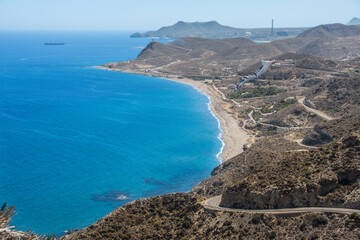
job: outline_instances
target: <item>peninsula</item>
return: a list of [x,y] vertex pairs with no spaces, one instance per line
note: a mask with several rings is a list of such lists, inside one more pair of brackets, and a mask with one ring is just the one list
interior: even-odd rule
[[299,34],[308,28],[274,28],[273,30],[270,28],[247,28],[241,29],[222,25],[215,21],[203,22],[190,22],[178,21],[177,23],[171,26],[162,27],[158,30],[154,31],[150,31],[143,33],[134,33],[129,37],[136,38],[146,37],[155,38],[167,38],[174,39],[184,37],[196,37],[217,39],[230,38],[241,37],[245,37],[254,40],[261,41],[265,41],[270,39],[279,39],[293,37]]

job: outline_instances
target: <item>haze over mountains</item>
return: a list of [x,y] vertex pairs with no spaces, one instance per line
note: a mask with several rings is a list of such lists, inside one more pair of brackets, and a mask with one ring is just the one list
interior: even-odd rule
[[[129,37],[136,38],[146,37],[161,38],[169,38],[174,39],[184,37],[189,37],[212,38],[217,39],[241,37],[245,37],[250,39],[259,41],[272,39],[273,40],[278,40],[284,38],[294,37],[300,34],[309,28],[304,27],[300,28],[276,28],[276,21],[275,23],[275,27],[272,34],[269,22],[269,28],[237,28],[226,26],[220,24],[216,21],[202,22],[190,22],[178,21],[177,23],[171,26],[166,26],[154,31],[150,31],[143,33],[134,33]],[[355,17],[346,25],[360,25],[360,19]]]
[[350,20],[347,24],[348,25],[360,25],[360,18],[354,17],[354,18]]
[[351,26],[353,25],[347,26],[346,26],[342,24],[336,23],[334,24],[330,24],[322,25],[309,29],[298,35],[299,38],[328,38],[345,37],[356,36],[360,35],[360,28],[357,26]]
[[[192,37],[211,38],[220,39],[225,38],[242,37],[246,37],[252,39],[263,40],[271,35],[271,28],[263,28],[241,29],[222,25],[215,21],[205,22],[186,22],[180,21],[175,24],[171,26],[162,27],[158,30],[154,31],[150,31],[143,33],[135,33],[130,36],[134,38],[141,37],[150,37],[171,38],[173,39],[183,37]],[[275,39],[295,36],[308,28],[274,28],[274,32],[272,37]]]
[[180,38],[168,44],[165,44],[153,41],[140,53],[137,59],[124,62],[106,64],[103,66],[115,69],[133,72],[142,72],[151,71],[154,75],[167,73],[178,74],[185,76],[202,76],[206,77],[230,75],[262,59],[268,59],[284,53],[293,53],[312,54],[336,60],[344,60],[360,56],[360,26],[349,26],[341,24],[330,24],[326,25],[322,25],[306,30],[297,37],[285,39],[259,44],[245,38],[213,39],[208,39],[192,37],[186,38]]

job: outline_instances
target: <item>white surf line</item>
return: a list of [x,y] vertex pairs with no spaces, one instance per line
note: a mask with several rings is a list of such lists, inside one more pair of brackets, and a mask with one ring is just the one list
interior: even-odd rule
[[196,88],[197,87],[191,86],[200,93],[208,98],[209,102],[207,103],[208,107],[208,109],[213,117],[217,120],[218,126],[218,128],[220,132],[217,137],[219,141],[220,141],[222,145],[219,152],[217,153],[216,157],[218,160],[220,164],[224,162],[223,161],[222,155],[224,151],[226,146],[222,136],[223,134],[223,129],[221,124],[221,120],[217,117],[213,109],[213,105],[210,96],[208,96],[205,92],[201,90]]
[[[137,73],[123,72],[124,73],[128,73],[138,75],[142,75],[150,77],[159,78],[165,80],[187,85],[190,86],[201,94],[207,97],[209,101],[207,104],[208,104],[208,109],[213,117],[217,120],[218,124],[218,128],[220,132],[217,137],[219,141],[220,141],[222,145],[219,152],[217,153],[216,157],[221,165],[223,161],[222,155],[225,150],[226,144],[225,146],[225,142],[223,139],[223,130],[221,122],[222,121],[218,118],[213,110],[213,105],[210,96],[208,95],[203,91],[197,88],[191,84],[170,79],[165,77],[151,76],[144,74]],[[99,67],[94,67],[94,68],[102,70],[107,70],[109,71],[122,72],[111,69],[105,68],[106,67],[102,68],[101,65],[99,69]]]

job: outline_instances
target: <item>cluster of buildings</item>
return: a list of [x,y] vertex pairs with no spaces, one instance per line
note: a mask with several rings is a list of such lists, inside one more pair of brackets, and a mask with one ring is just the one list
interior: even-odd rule
[[275,69],[285,67],[295,67],[295,64],[293,59],[286,59],[282,60],[263,60],[261,61],[262,65],[261,67],[256,70],[255,69],[254,75],[250,75],[246,76],[240,78],[237,84],[232,84],[228,86],[229,91],[230,90],[240,90],[241,87],[246,83],[250,81],[260,77],[263,74],[270,68],[271,69]]

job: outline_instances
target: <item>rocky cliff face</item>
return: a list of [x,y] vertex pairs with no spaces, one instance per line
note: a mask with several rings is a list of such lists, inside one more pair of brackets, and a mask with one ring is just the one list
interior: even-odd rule
[[[336,133],[330,138],[335,138],[332,142],[324,145],[318,149],[314,149],[307,152],[292,152],[275,154],[273,149],[274,156],[269,158],[269,153],[258,153],[254,155],[249,152],[243,154],[248,154],[247,160],[249,165],[248,169],[253,173],[239,177],[239,182],[225,188],[221,203],[222,206],[229,207],[255,209],[268,208],[284,208],[295,207],[318,206],[360,208],[360,193],[359,189],[360,183],[360,132],[358,118],[352,118],[355,125],[350,125],[351,131],[350,136],[346,134],[342,134],[337,131],[328,130],[329,133]],[[262,158],[261,165],[249,163],[255,161],[260,162]]]

